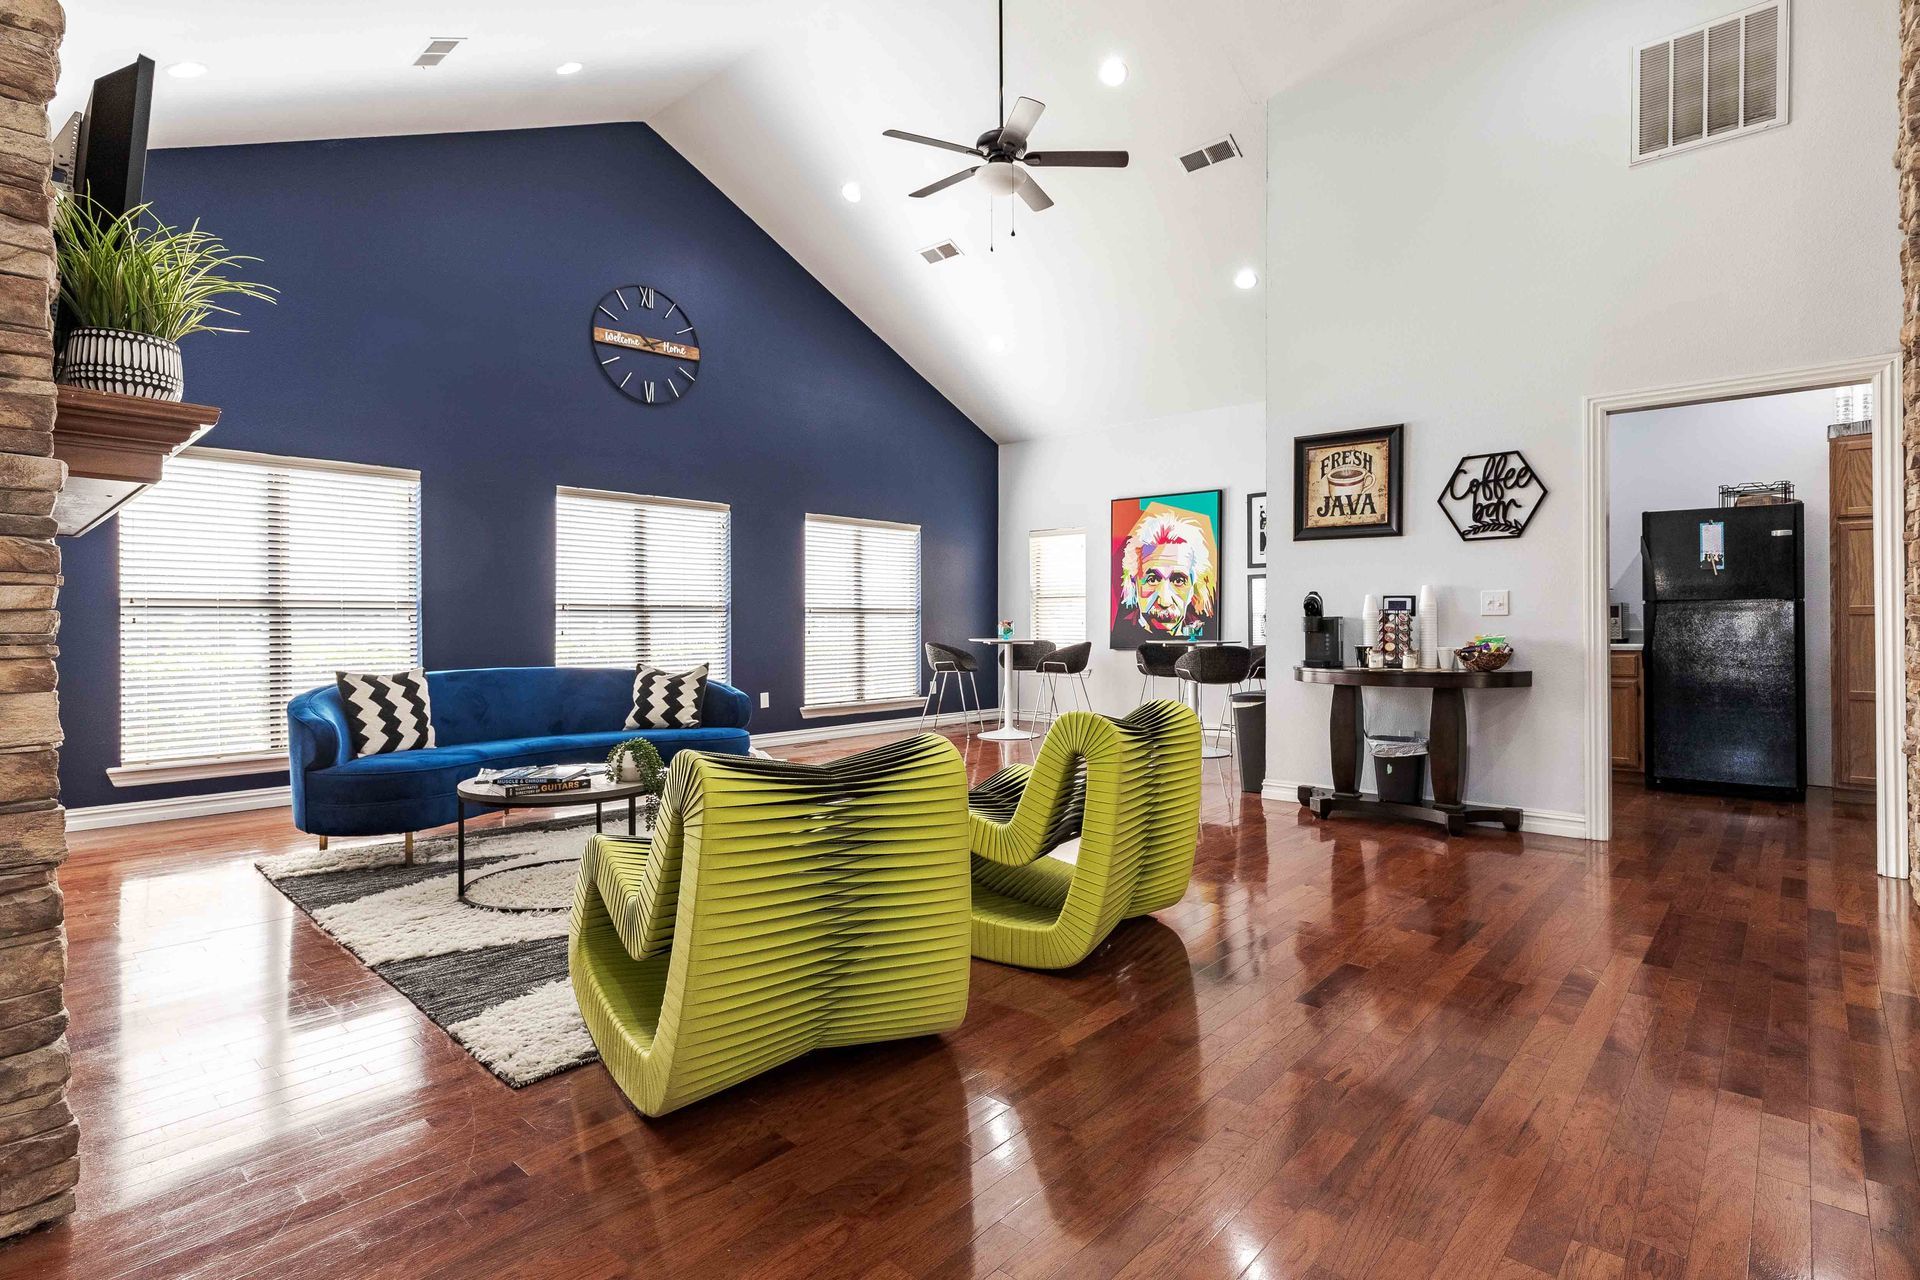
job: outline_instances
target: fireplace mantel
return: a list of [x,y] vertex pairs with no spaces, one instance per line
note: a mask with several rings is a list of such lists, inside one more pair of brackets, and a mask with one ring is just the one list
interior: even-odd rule
[[150,485],[161,479],[166,460],[200,438],[218,422],[220,409],[209,406],[141,398],[60,385],[53,439],[53,454],[68,465],[68,478],[53,510],[59,535],[76,537],[95,528]]

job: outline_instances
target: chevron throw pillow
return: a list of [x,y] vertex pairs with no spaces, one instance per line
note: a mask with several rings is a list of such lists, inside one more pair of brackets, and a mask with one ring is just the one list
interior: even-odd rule
[[701,711],[709,668],[704,664],[684,673],[669,673],[643,665],[637,668],[633,691],[633,705],[625,727],[632,729],[696,728],[701,724]]
[[416,669],[392,675],[337,673],[337,684],[346,711],[354,756],[373,755],[435,746],[428,686],[424,670]]

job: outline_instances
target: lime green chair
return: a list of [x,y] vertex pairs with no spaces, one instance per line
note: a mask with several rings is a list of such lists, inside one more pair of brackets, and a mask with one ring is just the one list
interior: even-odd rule
[[[1179,702],[1147,702],[1121,720],[1077,710],[1061,716],[1050,728],[1033,765],[1013,765],[984,782],[970,797],[973,898],[972,951],[979,958],[1029,968],[1066,969],[1087,957],[1122,920],[1169,907],[1184,897],[1197,852],[1201,772],[1201,726],[1194,712]],[[1081,843],[1072,864],[1051,852],[1077,835]]]
[[586,1024],[614,1080],[642,1112],[658,1117],[810,1051],[942,1032],[960,1024],[967,1006],[969,893],[965,767],[950,741],[931,733],[819,766],[684,751],[672,763],[652,841],[596,835],[587,844],[574,899],[569,946],[570,978]]

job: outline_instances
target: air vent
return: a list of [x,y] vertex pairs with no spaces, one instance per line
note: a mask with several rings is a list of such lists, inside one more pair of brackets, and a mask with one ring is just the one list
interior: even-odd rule
[[1235,139],[1230,134],[1223,139],[1182,155],[1179,160],[1186,171],[1193,172],[1238,157],[1242,154]]
[[1634,61],[1632,164],[1636,163],[1787,123],[1789,3],[1778,0],[1727,17],[1638,49]]
[[437,37],[432,39],[411,65],[424,68],[439,65],[457,46],[465,41],[467,37]]
[[954,257],[960,256],[962,252],[956,244],[950,240],[938,243],[924,248],[919,251],[924,260],[930,264],[935,264]]

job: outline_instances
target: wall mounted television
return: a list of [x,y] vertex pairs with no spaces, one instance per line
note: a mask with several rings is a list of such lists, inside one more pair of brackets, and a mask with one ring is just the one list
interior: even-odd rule
[[155,63],[143,55],[130,64],[95,80],[80,126],[71,176],[74,191],[88,192],[105,213],[116,216],[142,203]]

